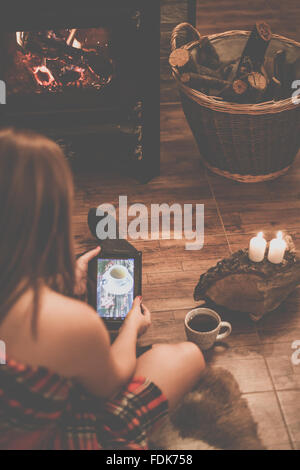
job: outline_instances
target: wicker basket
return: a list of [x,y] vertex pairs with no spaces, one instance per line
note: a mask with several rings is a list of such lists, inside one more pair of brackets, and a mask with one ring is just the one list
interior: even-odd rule
[[[300,106],[293,103],[291,87],[291,98],[279,101],[272,101],[256,104],[238,104],[226,102],[219,98],[209,96],[189,87],[181,82],[177,69],[173,68],[173,75],[178,84],[184,112],[198,145],[201,155],[206,166],[215,173],[240,182],[253,183],[274,179],[284,174],[289,168],[293,162],[300,146]],[[231,31],[220,34],[216,34],[208,36],[224,61],[237,60],[240,56],[250,33],[246,31]],[[200,34],[193,26],[187,23],[182,23],[173,30],[171,42],[172,50],[181,47],[188,49],[199,46]],[[287,59],[292,62],[300,55],[300,44],[294,41],[274,34],[266,54],[271,56],[278,50],[284,48],[287,52]]]

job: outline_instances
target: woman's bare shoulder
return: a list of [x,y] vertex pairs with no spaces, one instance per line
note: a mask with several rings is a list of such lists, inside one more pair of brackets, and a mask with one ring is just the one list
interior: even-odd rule
[[53,329],[57,331],[62,331],[65,337],[71,330],[72,334],[77,332],[88,331],[91,329],[95,329],[99,332],[103,331],[104,326],[96,312],[93,308],[86,303],[76,299],[67,297],[48,289],[44,293],[42,299],[39,317],[40,326]]
[[[32,297],[30,293],[20,300],[1,325],[0,334],[6,342],[9,356],[24,363],[34,366],[44,366],[62,375],[69,377],[76,376],[78,368],[84,368],[94,355],[105,358],[109,353],[110,342],[108,333],[103,323],[93,308],[81,301],[63,296],[45,287],[41,294],[39,311],[35,323],[32,314]],[[32,328],[33,323],[36,327],[34,335]]]
[[43,293],[41,301],[42,311],[52,310],[54,314],[58,311],[64,315],[71,315],[69,314],[78,315],[83,315],[84,313],[88,313],[96,315],[96,313],[94,309],[86,303],[77,299],[65,296],[50,289],[46,288]]
[[63,296],[50,290],[43,295],[41,310],[38,321],[38,337],[44,351],[48,351],[52,350],[51,358],[47,356],[48,364],[57,371],[62,373],[67,376],[71,376],[75,374],[82,361],[87,361],[92,354],[104,355],[108,352],[109,346],[109,337],[106,329],[104,325],[93,308],[81,301]]

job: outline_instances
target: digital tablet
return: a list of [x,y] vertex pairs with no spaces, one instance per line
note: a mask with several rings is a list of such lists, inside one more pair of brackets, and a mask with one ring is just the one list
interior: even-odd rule
[[99,256],[90,262],[89,267],[89,277],[92,287],[89,293],[89,302],[96,310],[98,314],[105,322],[108,328],[112,330],[116,330],[121,326],[132,306],[133,301],[136,296],[141,295],[141,286],[142,256],[141,252],[135,251],[136,252],[125,254],[119,254],[113,253],[109,255],[101,252]]

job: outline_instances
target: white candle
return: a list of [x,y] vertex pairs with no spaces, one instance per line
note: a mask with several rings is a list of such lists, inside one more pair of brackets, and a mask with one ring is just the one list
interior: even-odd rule
[[249,259],[254,262],[260,262],[264,259],[267,243],[263,236],[264,235],[261,231],[258,235],[250,240],[249,251]]
[[278,264],[282,262],[283,261],[285,252],[287,247],[286,243],[283,239],[282,231],[277,233],[277,238],[272,240],[271,240],[269,248],[268,256],[268,260],[272,263],[274,264]]

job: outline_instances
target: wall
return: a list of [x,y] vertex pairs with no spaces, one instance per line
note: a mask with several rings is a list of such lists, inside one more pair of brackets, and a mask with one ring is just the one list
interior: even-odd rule
[[197,0],[197,26],[202,34],[212,34],[234,29],[249,30],[257,20],[263,20],[268,22],[272,29],[273,33],[282,35],[300,41],[300,0]]

